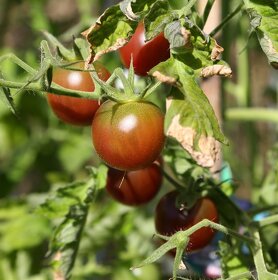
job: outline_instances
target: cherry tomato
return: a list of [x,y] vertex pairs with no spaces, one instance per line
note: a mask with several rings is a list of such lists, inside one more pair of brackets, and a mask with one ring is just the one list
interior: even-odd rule
[[[159,202],[156,208],[155,215],[155,226],[158,233],[169,236],[180,230],[184,230],[196,224],[204,219],[208,219],[214,222],[218,222],[218,212],[216,207],[213,201],[207,197],[201,198],[190,209],[186,209],[186,205],[182,204],[180,206],[176,204],[178,193],[177,191],[172,191],[163,196]],[[204,227],[193,233],[190,238],[186,251],[192,251],[203,248],[205,246],[211,241],[215,234],[214,230],[208,227]]]
[[120,170],[124,170],[128,171],[132,170],[141,169],[149,165],[159,157],[164,145],[164,116],[160,109],[151,103],[142,101],[122,103],[123,104],[107,101],[100,106],[95,115],[92,124],[92,138],[94,147],[100,158],[110,166]]
[[162,32],[156,37],[151,40],[146,42],[144,30],[144,26],[142,22],[140,22],[137,27],[134,34],[130,40],[126,45],[119,49],[119,51],[122,62],[126,68],[129,68],[131,60],[131,55],[133,58],[133,62],[134,70],[137,75],[146,76],[148,71],[161,62],[167,60],[170,56],[169,44],[168,40],[164,36]]
[[142,169],[131,171],[122,171],[111,168],[109,168],[106,189],[111,196],[116,200],[126,205],[135,206],[147,203],[155,197],[161,186],[162,180],[162,174],[160,165],[159,161],[156,161],[144,169]]
[[[59,95],[48,93],[47,95],[48,101],[53,111],[58,118],[63,121],[70,124],[83,126],[91,124],[94,115],[96,111],[99,107],[98,100],[95,100]],[[93,92],[95,88],[94,83],[89,73],[80,71],[61,69],[63,68],[58,68],[53,70],[53,82],[68,89],[75,90]],[[94,64],[94,65],[100,79],[105,80],[109,79],[110,73],[99,63]],[[73,66],[81,69],[84,67],[84,63],[78,63]]]

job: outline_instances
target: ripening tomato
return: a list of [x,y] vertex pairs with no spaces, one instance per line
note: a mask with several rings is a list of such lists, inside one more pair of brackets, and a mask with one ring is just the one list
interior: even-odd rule
[[162,32],[157,36],[151,40],[146,42],[144,30],[144,26],[142,22],[140,22],[137,27],[132,37],[128,43],[121,48],[119,50],[120,55],[122,62],[126,68],[129,68],[131,60],[131,55],[133,58],[133,62],[134,70],[137,75],[146,76],[148,71],[161,62],[167,60],[170,56],[170,46],[168,40],[164,36]]
[[113,168],[109,168],[107,180],[106,189],[111,196],[116,200],[124,204],[131,206],[135,206],[144,204],[148,202],[153,199],[159,190],[161,186],[162,180],[162,173],[159,159],[150,165],[145,168],[137,170],[131,171],[121,171]]
[[[53,111],[58,118],[63,121],[70,124],[83,126],[91,124],[94,115],[96,111],[99,107],[98,100],[94,100],[83,98],[59,95],[48,93],[47,95],[48,101]],[[62,68],[54,69],[52,81],[61,86],[65,88],[73,90],[93,92],[95,88],[94,83],[89,73],[90,72],[86,72],[71,70],[67,70]],[[99,63],[95,63],[94,65],[99,77],[104,81],[108,79],[110,75],[108,71],[103,65]],[[74,67],[82,69],[84,66],[84,62],[73,65]]]
[[[201,198],[189,209],[187,209],[183,202],[181,205],[176,205],[177,201],[178,191],[172,191],[163,196],[159,202],[156,208],[155,215],[155,225],[157,232],[162,235],[171,236],[176,232],[180,230],[184,230],[196,224],[204,219],[208,219],[214,222],[218,222],[218,212],[216,207],[213,201],[207,197]],[[192,251],[203,248],[205,246],[211,241],[215,234],[214,230],[208,227],[204,227],[193,233],[190,238],[186,251]]]
[[158,107],[151,103],[143,101],[132,101],[125,103],[118,103],[111,101],[107,101],[100,106],[95,115],[92,124],[92,138],[94,147],[100,158],[110,166],[117,169],[127,171],[139,169],[143,168],[149,165],[158,158],[164,146],[164,115]]

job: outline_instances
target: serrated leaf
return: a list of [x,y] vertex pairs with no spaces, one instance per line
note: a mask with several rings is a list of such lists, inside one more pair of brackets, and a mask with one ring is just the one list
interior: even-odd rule
[[164,31],[165,26],[178,16],[175,12],[176,11],[169,10],[169,5],[168,1],[162,0],[157,0],[151,7],[149,11],[146,15],[144,19],[144,24],[146,32],[146,40],[150,40],[158,35],[162,32]]
[[59,188],[42,204],[35,211],[50,218],[56,218],[65,216],[69,211],[72,206],[77,205],[84,205],[90,203],[94,200],[96,194],[96,190],[99,190],[105,187],[106,184],[107,168],[105,165],[101,165],[97,168],[90,168],[91,176],[85,181],[74,182],[70,184],[63,186]]
[[91,46],[92,53],[91,54],[90,61],[94,61],[98,59],[102,55],[106,53],[117,49],[124,45],[128,40],[129,37],[134,33],[137,23],[128,19],[121,10],[119,5],[115,5],[107,9],[99,18],[96,23],[87,30],[82,33],[84,35]]
[[213,165],[218,155],[219,147],[215,140],[227,144],[227,140],[221,131],[217,119],[211,106],[207,98],[195,80],[194,72],[187,66],[183,63],[170,57],[170,59],[161,63],[150,71],[154,76],[160,79],[162,74],[164,81],[169,77],[168,81],[177,87],[172,89],[173,98],[168,106],[165,119],[165,126],[166,134],[178,140],[182,145],[200,165],[208,167]]
[[[137,1],[127,0],[116,5],[109,7],[98,19],[95,24],[81,34],[86,38],[90,45],[91,49],[91,54],[88,60],[89,62],[96,61],[101,56],[106,53],[116,50],[121,47],[128,42],[129,38],[133,35],[138,24],[138,20],[143,17],[150,11],[151,7],[154,3],[159,2],[159,4],[161,0],[143,0]],[[136,21],[134,20],[136,17]]]
[[87,197],[88,189],[92,187],[91,185],[86,182],[77,182],[64,186],[60,188],[35,211],[50,218],[55,218],[62,217],[67,214],[71,206],[83,203]]
[[182,62],[194,71],[196,76],[204,77],[205,75],[210,76],[214,75],[231,76],[232,72],[228,64],[221,59],[221,55],[224,50],[216,41],[215,39],[203,33],[203,31],[196,25],[188,19],[182,19],[178,19],[168,24],[165,28],[165,36],[169,41],[172,54],[174,58]]
[[278,68],[278,0],[245,0],[244,2],[250,19],[251,26],[255,30],[261,46],[268,59],[269,63],[275,68]]
[[86,220],[88,209],[88,207],[80,206],[79,205],[72,208],[68,215],[56,230],[50,248],[51,252],[56,252],[55,259],[56,270],[56,274],[62,275],[64,279],[70,279],[71,273],[75,260],[78,249],[81,236]]

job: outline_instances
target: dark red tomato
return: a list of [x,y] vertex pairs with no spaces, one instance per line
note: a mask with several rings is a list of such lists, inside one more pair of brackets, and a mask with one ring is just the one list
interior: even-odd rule
[[[89,99],[58,95],[48,93],[47,95],[48,101],[53,111],[58,118],[63,121],[70,124],[83,126],[91,124],[94,115],[96,111],[99,107],[98,101]],[[94,83],[89,73],[80,71],[68,70],[60,68],[54,69],[52,81],[55,83],[68,89],[75,90],[93,92],[95,88]],[[109,79],[110,73],[99,63],[94,64],[94,65],[100,79],[105,80]],[[74,67],[83,69],[85,63],[79,63],[74,65]]]
[[161,62],[167,60],[170,56],[169,43],[167,39],[166,40],[162,32],[158,36],[147,42],[146,41],[144,30],[144,26],[142,22],[140,22],[133,35],[129,42],[126,45],[119,49],[119,51],[122,62],[126,68],[129,68],[131,60],[131,55],[133,58],[133,62],[134,70],[137,75],[145,76],[150,69]]
[[109,168],[107,181],[106,188],[109,194],[116,200],[124,204],[131,206],[135,206],[144,204],[148,202],[153,199],[159,190],[161,186],[162,180],[162,174],[160,165],[159,161],[156,161],[144,169],[142,169],[131,171],[121,171],[113,168]]
[[110,101],[107,101],[100,106],[95,115],[92,124],[92,138],[94,147],[100,158],[110,166],[117,169],[127,171],[145,168],[158,158],[164,146],[164,116],[160,109],[151,103],[142,101],[134,102],[133,101],[121,104]]
[[[172,191],[163,196],[159,202],[156,208],[155,215],[155,226],[158,233],[169,236],[180,230],[184,230],[196,224],[204,219],[208,219],[214,222],[218,222],[218,212],[214,203],[211,199],[207,198],[201,198],[197,201],[193,207],[189,209],[185,209],[185,205],[176,205],[176,203],[178,192],[176,191]],[[193,233],[190,238],[186,251],[192,251],[203,248],[205,246],[211,241],[215,234],[215,231],[208,227],[204,227]]]

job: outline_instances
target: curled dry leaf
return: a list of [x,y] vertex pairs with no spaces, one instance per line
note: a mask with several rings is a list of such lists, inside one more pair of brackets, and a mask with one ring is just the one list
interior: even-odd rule
[[191,46],[191,39],[190,41],[191,36],[191,32],[185,28],[183,26],[180,31],[184,39],[185,44],[183,45],[187,48],[190,48]]
[[177,81],[175,78],[165,75],[158,71],[156,71],[152,73],[152,76],[156,78],[163,83],[167,83],[173,85],[175,85]]
[[[118,38],[114,44],[110,47],[104,50],[94,53],[92,49],[93,46],[90,47],[90,56],[87,58],[86,63],[86,64],[90,64],[95,61],[96,61],[103,55],[112,51],[114,51],[120,48],[128,42],[128,39],[120,38]],[[100,28],[101,24],[98,22],[96,22],[93,26],[81,33],[87,40],[90,33],[94,30],[94,31]]]
[[127,2],[127,4],[125,1],[121,2],[120,3],[120,7],[123,13],[131,20],[135,21],[139,21],[139,16],[135,14],[134,13],[132,9],[131,2]]
[[220,146],[219,142],[212,137],[203,135],[200,138],[198,144],[200,150],[194,150],[194,137],[196,136],[196,132],[190,127],[183,127],[179,122],[179,115],[176,115],[173,119],[165,135],[173,137],[178,141],[179,141],[183,148],[189,152],[194,160],[201,166],[206,167],[213,167],[220,155]]
[[224,50],[224,48],[217,43],[215,39],[214,42],[215,40],[215,45],[212,50],[211,54],[211,58],[214,62],[215,61],[220,59],[220,56]]
[[232,75],[232,71],[230,67],[226,65],[222,65],[216,64],[218,65],[214,65],[203,68],[201,72],[201,77],[205,77],[203,78],[210,77],[216,75],[218,75],[226,77],[231,77]]

